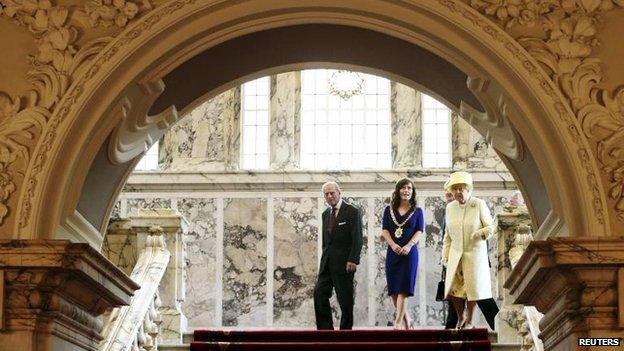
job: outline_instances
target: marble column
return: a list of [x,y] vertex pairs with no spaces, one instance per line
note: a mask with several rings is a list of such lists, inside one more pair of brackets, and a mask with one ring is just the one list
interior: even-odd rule
[[63,350],[97,350],[98,344],[102,339],[101,335],[103,324],[99,316],[111,308],[129,304],[132,294],[139,286],[100,253],[85,243],[73,243],[63,240],[0,240],[0,350],[58,351]]
[[239,160],[240,118],[240,88],[233,88],[203,103],[184,116],[163,138],[160,148],[159,162],[161,170],[176,171],[213,171],[234,170],[238,169]]
[[620,238],[576,237],[574,238],[553,238],[543,241],[533,241],[512,271],[505,285],[515,303],[535,306],[544,316],[539,323],[541,331],[540,336],[543,342],[545,350],[559,351],[568,350],[596,350],[607,349],[603,346],[577,346],[578,338],[621,338],[624,326],[624,244]]
[[523,305],[518,305],[513,303],[508,291],[503,288],[505,282],[511,272],[512,266],[510,251],[514,250],[514,245],[519,227],[531,225],[531,220],[527,208],[523,206],[512,206],[503,208],[503,211],[497,214],[495,220],[497,244],[498,271],[497,275],[498,287],[498,295],[496,297],[500,305],[500,311],[496,318],[496,324],[498,335],[498,342],[503,343],[520,343],[521,339],[519,335]]
[[468,164],[468,160],[472,155],[469,145],[471,137],[472,129],[468,123],[456,113],[452,113],[451,117],[452,143],[452,164],[454,169],[467,169]]
[[298,71],[279,74],[271,77],[270,100],[270,168],[276,170],[296,169],[299,167],[300,151],[300,114],[301,92],[301,73]]
[[391,101],[392,149],[391,149],[393,164],[393,168],[420,168],[422,163],[421,126],[421,93],[409,87],[396,82],[391,82]]
[[161,343],[168,344],[180,344],[184,333],[187,329],[187,319],[182,310],[182,304],[185,300],[186,282],[186,247],[183,236],[188,229],[188,223],[176,210],[168,209],[139,209],[138,215],[130,217],[132,231],[136,234],[137,252],[145,247],[147,238],[151,233],[151,227],[161,228],[165,238],[166,246],[171,255],[168,265],[160,284],[159,291],[161,302],[159,309],[162,319],[160,330]]

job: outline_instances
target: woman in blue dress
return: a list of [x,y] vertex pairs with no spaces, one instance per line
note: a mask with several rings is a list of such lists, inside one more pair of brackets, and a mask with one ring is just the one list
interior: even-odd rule
[[411,321],[406,312],[406,306],[407,298],[414,295],[418,262],[418,249],[417,245],[422,235],[424,228],[424,219],[423,210],[416,206],[416,195],[413,182],[405,177],[397,182],[391,198],[391,204],[385,208],[382,223],[382,234],[388,245],[385,267],[389,295],[396,309],[394,324],[394,329],[410,329]]

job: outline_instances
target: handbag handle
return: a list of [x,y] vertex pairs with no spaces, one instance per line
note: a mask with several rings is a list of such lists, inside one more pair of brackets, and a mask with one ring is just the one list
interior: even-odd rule
[[442,268],[441,277],[441,281],[445,281],[446,271],[446,266],[443,265]]

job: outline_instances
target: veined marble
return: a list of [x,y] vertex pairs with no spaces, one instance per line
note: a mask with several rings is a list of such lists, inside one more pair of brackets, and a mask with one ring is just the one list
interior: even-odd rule
[[267,260],[267,231],[266,220],[267,206],[266,199],[224,199],[224,207],[223,252],[224,256],[223,277],[223,326],[257,326],[266,324],[266,300]]
[[189,228],[185,238],[187,249],[187,272],[188,276],[186,294],[186,299],[183,305],[183,310],[188,319],[189,328],[216,326],[220,325],[215,317],[216,300],[219,294],[214,288],[217,284],[216,269],[216,259],[217,251],[223,249],[217,245],[217,210],[214,198],[178,198],[177,203],[178,211],[189,221]]
[[127,200],[127,210],[126,217],[135,216],[137,215],[139,209],[154,209],[171,208],[171,199],[163,198],[133,198]]
[[299,144],[300,134],[300,86],[300,71],[275,75],[271,78],[270,114],[270,161],[271,169],[279,170],[284,169],[294,169],[298,167],[300,154]]
[[421,265],[419,274],[424,274],[426,281],[425,295],[426,305],[426,318],[425,325],[438,326],[443,325],[446,314],[446,304],[435,300],[437,288],[437,283],[441,278],[442,265],[440,264],[441,260],[443,239],[443,235],[440,223],[444,215],[446,204],[445,198],[442,195],[437,197],[426,197],[424,203],[425,219],[424,250],[423,255],[427,263],[426,265]]
[[274,203],[274,225],[273,298],[273,326],[287,326],[308,327],[315,326],[314,314],[313,293],[317,275],[317,241],[319,233],[318,227],[317,198],[275,198]]
[[[354,278],[354,299],[355,303],[354,310],[354,326],[366,326],[368,321],[368,298],[369,294],[368,273],[368,260],[372,259],[368,246],[368,235],[374,235],[369,230],[370,224],[368,220],[368,213],[370,210],[368,207],[368,202],[366,198],[344,196],[344,200],[359,208],[362,219],[362,230],[363,242],[360,259],[360,263],[357,268]],[[332,299],[335,304],[334,307],[337,306],[337,301]]]
[[421,166],[421,152],[422,148],[421,131],[421,93],[409,87],[399,83],[391,82],[391,105],[392,137],[392,151],[393,168],[417,168]]
[[385,326],[392,325],[394,318],[394,307],[388,294],[387,285],[385,274],[385,262],[387,245],[381,234],[381,227],[383,212],[385,208],[389,203],[389,197],[387,198],[377,198],[373,199],[374,203],[373,207],[374,221],[370,227],[375,236],[375,246],[373,254],[376,260],[376,272],[374,282],[373,293],[376,301],[375,322],[375,326]]
[[231,169],[232,153],[238,153],[239,128],[238,123],[240,111],[240,94],[239,89],[231,89],[207,101],[191,111],[183,118],[164,136],[161,148],[160,158],[161,168],[168,171],[198,171]]
[[111,211],[110,218],[113,219],[118,219],[122,217],[121,210],[121,201],[117,200]]
[[453,167],[459,170],[468,168],[467,167],[468,158],[472,156],[470,148],[471,130],[472,129],[469,124],[455,113],[453,113],[451,117],[452,141],[452,149]]

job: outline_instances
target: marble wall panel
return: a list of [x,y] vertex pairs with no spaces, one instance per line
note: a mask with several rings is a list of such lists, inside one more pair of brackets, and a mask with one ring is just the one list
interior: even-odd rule
[[266,222],[267,204],[266,199],[241,198],[237,199],[224,199],[223,258],[223,326],[259,326],[266,325],[267,317],[266,299],[267,261],[267,241]]
[[[490,263],[491,279],[493,292],[493,296],[498,296],[498,259],[497,255],[498,251],[498,243],[494,233],[494,237],[488,241],[488,254]],[[510,199],[512,194],[511,193],[507,196],[502,195],[500,196],[486,196],[481,197],[487,204],[493,219],[495,219],[497,213],[503,213],[504,207],[509,206]]]
[[388,294],[385,272],[385,260],[387,248],[387,244],[381,235],[381,223],[384,209],[389,203],[389,198],[373,198],[374,223],[371,226],[371,230],[376,234],[375,247],[372,253],[375,257],[376,261],[376,271],[372,293],[374,296],[376,309],[375,314],[375,326],[388,326],[393,324],[394,318],[394,308]]
[[150,209],[167,208],[171,208],[171,199],[159,198],[129,198],[127,201],[127,210],[126,217],[137,215],[138,209]]
[[425,220],[426,221],[425,232],[424,253],[427,264],[420,267],[419,274],[422,274],[426,282],[425,286],[426,318],[423,324],[429,326],[439,326],[443,324],[445,313],[445,305],[441,302],[435,301],[435,296],[437,288],[437,283],[441,277],[441,264],[440,266],[443,240],[443,235],[441,227],[441,222],[445,212],[446,202],[443,196],[437,197],[427,197],[424,202]]
[[[362,228],[363,244],[360,259],[360,263],[357,268],[354,278],[354,299],[355,303],[354,310],[354,326],[364,326],[368,325],[368,298],[369,294],[368,273],[368,260],[372,259],[369,253],[367,236],[373,233],[369,230],[370,224],[368,220],[368,199],[361,197],[344,197],[344,200],[359,208],[362,220]],[[333,308],[337,307],[337,301],[334,300]]]
[[216,302],[219,294],[215,289],[217,285],[216,274],[217,270],[216,263],[217,251],[222,248],[217,247],[217,212],[215,199],[205,198],[179,198],[177,202],[179,211],[189,223],[189,227],[185,237],[187,255],[186,259],[187,267],[186,298],[183,305],[183,310],[188,320],[189,328],[217,326],[215,311]]
[[315,326],[313,294],[317,276],[317,241],[319,233],[318,226],[318,198],[275,198],[274,203],[274,223],[273,296],[273,326],[308,327]]

